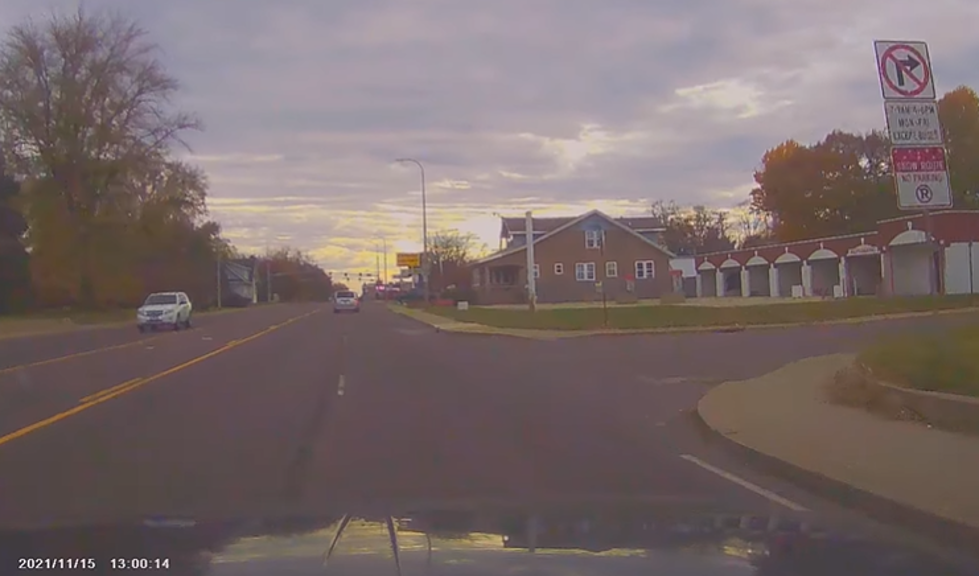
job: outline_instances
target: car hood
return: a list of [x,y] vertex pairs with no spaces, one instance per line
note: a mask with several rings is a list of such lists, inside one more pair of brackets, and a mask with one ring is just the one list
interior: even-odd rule
[[863,576],[927,574],[959,575],[975,574],[972,566],[929,549],[870,534],[842,533],[807,523],[804,517],[750,515],[733,510],[691,509],[683,506],[562,503],[533,506],[428,506],[407,510],[365,510],[351,514],[291,515],[210,521],[159,517],[112,524],[52,527],[39,530],[0,529],[0,561],[8,563],[20,558],[91,558],[105,573],[113,570],[113,559],[146,561],[145,571],[170,574],[250,575],[255,574],[297,575],[330,574],[360,576],[427,574],[470,576],[507,574],[644,575],[820,575],[859,574]]
[[159,304],[157,305],[145,305],[139,308],[139,311],[144,312],[158,311],[165,312],[172,312],[178,309],[178,304]]

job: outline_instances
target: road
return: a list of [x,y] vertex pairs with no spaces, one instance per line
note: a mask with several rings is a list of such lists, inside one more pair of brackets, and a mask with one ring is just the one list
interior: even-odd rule
[[746,510],[776,510],[862,524],[860,517],[776,479],[761,476],[703,438],[691,421],[690,411],[711,384],[761,374],[796,358],[851,349],[874,333],[915,325],[912,321],[741,333],[602,337],[547,341],[440,333],[371,303],[359,314],[335,315],[322,304],[281,305],[210,317],[192,330],[144,336],[130,330],[87,331],[0,343],[0,527],[117,521],[162,514],[206,519],[289,513],[312,514],[362,502],[559,496],[635,496],[660,500],[701,502]]

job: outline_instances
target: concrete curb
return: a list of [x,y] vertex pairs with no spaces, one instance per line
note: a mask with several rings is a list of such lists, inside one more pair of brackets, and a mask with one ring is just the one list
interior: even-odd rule
[[[461,335],[478,336],[500,336],[522,338],[536,340],[552,340],[576,336],[576,334],[552,334],[548,331],[538,330],[504,329],[497,329],[493,327],[472,323],[461,322],[415,309],[402,309],[395,306],[388,306],[389,310],[401,316],[433,328],[437,332],[443,332]],[[425,317],[435,317],[439,320],[429,319]]]
[[913,412],[935,428],[961,434],[979,435],[979,397],[935,391],[917,389],[895,385],[877,378],[872,369],[856,360],[852,366],[862,372],[865,378],[863,384],[872,389],[886,402],[890,402]]
[[[627,329],[592,329],[580,330],[504,328],[456,320],[416,309],[401,310],[389,305],[392,311],[433,327],[440,331],[456,333],[495,335],[549,340],[593,336],[618,336],[652,334],[723,333],[736,333],[748,330],[768,330],[807,327],[829,326],[936,316],[971,313],[979,313],[979,307],[974,307],[932,311],[876,315],[822,321],[770,324],[725,325]],[[435,316],[445,323],[428,320],[423,316]]]
[[759,472],[781,478],[812,493],[863,513],[875,520],[900,527],[916,534],[923,534],[941,544],[965,551],[979,558],[979,529],[912,507],[796,465],[739,443],[710,426],[702,416],[699,407],[691,412],[695,426],[699,428],[708,442],[719,444]]

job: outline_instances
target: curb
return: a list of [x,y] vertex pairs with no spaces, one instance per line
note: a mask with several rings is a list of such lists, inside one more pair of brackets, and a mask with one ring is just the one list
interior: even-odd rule
[[[552,340],[577,336],[586,336],[573,334],[565,335],[550,335],[543,331],[526,330],[530,334],[514,332],[515,329],[500,329],[496,331],[491,327],[474,323],[468,323],[456,321],[446,318],[446,324],[436,324],[400,310],[389,308],[391,312],[399,316],[432,328],[437,333],[450,333],[454,335],[473,336],[498,336],[529,339],[534,340]],[[474,329],[459,329],[458,325],[478,327]]]
[[[446,319],[446,325],[439,325],[398,310],[390,309],[394,312],[433,327],[438,331],[465,334],[497,335],[532,339],[549,340],[598,336],[613,336],[704,333],[720,333],[724,334],[750,331],[829,326],[951,315],[971,313],[979,313],[979,307],[969,307],[943,310],[874,315],[822,321],[768,324],[726,325],[651,328],[625,329],[587,329],[581,330],[555,329],[549,330],[529,328],[501,328],[470,322],[464,322],[422,311],[420,312]],[[458,330],[451,328],[454,323],[473,326],[473,330]]]
[[709,443],[716,441],[759,472],[781,478],[817,496],[829,499],[843,506],[863,513],[872,519],[887,524],[898,526],[915,534],[921,534],[943,545],[950,546],[979,558],[979,529],[909,506],[823,475],[761,452],[728,437],[711,427],[702,416],[698,407],[691,412],[695,426],[701,430]]

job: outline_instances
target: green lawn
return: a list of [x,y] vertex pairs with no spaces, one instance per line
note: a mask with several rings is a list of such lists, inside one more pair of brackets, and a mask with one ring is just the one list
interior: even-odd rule
[[972,324],[945,332],[928,334],[905,334],[887,338],[873,344],[860,354],[857,359],[873,371],[874,376],[893,384],[921,390],[935,391],[974,396],[979,396],[979,324]]
[[[947,296],[937,297],[878,298],[873,297],[818,301],[780,303],[765,305],[718,307],[714,306],[668,305],[622,307],[608,307],[608,328],[625,329],[652,329],[656,328],[779,324],[849,319],[882,315],[979,307],[979,296]],[[534,313],[524,310],[472,307],[467,312],[447,307],[428,307],[425,311],[460,321],[505,328],[564,330],[579,330],[600,329],[605,327],[603,308],[560,308],[540,309]]]

